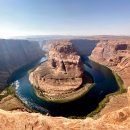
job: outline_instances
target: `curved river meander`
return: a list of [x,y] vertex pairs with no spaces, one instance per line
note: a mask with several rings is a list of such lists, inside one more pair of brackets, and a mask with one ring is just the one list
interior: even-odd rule
[[11,80],[12,82],[17,84],[16,91],[17,96],[19,97],[21,101],[25,103],[28,107],[32,109],[40,112],[44,114],[48,113],[53,116],[66,116],[64,117],[73,116],[85,116],[94,110],[98,107],[99,102],[101,102],[107,94],[112,93],[118,90],[119,88],[114,76],[111,71],[106,67],[100,65],[91,61],[87,58],[84,57],[83,60],[85,69],[93,78],[95,85],[94,87],[90,89],[88,93],[79,99],[66,103],[56,103],[48,102],[38,97],[37,96],[33,88],[29,82],[28,77],[28,70],[29,70],[48,59],[45,58],[44,56],[43,58],[36,62],[24,67],[16,72],[12,75]]

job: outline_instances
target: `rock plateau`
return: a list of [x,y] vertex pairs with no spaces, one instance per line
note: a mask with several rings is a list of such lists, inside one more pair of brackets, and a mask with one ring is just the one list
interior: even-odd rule
[[40,90],[43,95],[49,99],[53,99],[57,100],[57,99],[62,97],[63,98],[68,97],[75,91],[79,90],[81,87],[83,83],[84,78],[85,79],[90,82],[91,80],[90,78],[84,75],[83,64],[81,61],[80,57],[77,52],[73,46],[71,42],[67,41],[59,41],[52,45],[48,55],[48,60],[47,62],[40,65],[40,66],[30,73],[29,79],[32,84],[39,90]]

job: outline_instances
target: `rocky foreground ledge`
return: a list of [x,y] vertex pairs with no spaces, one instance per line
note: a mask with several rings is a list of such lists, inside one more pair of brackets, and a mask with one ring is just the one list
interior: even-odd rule
[[127,95],[128,99],[128,106],[118,110],[111,112],[107,112],[109,113],[105,114],[100,118],[96,120],[95,120],[91,118],[87,118],[83,120],[81,119],[69,119],[61,117],[56,117],[44,116],[40,114],[36,113],[18,112],[11,112],[5,111],[0,109],[0,130],[130,130],[130,89],[129,87]]
[[88,76],[84,74],[83,64],[77,52],[73,46],[71,42],[67,41],[58,41],[54,43],[49,52],[48,57],[48,61],[44,63],[43,63],[33,71],[30,73],[29,78],[30,81],[33,86],[35,87],[38,94],[47,100],[56,101],[66,101],[74,99],[80,96],[87,91],[92,82],[91,78]]

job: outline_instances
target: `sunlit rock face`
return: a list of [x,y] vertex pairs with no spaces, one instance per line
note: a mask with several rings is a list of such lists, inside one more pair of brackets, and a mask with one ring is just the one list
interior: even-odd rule
[[91,57],[93,60],[108,66],[115,70],[119,75],[122,79],[123,80],[126,87],[130,86],[130,79],[129,81],[130,73],[130,40],[125,39],[122,39],[118,40],[110,40],[100,41],[92,52]]
[[126,107],[119,110],[108,113],[104,115],[98,119],[95,120],[91,118],[81,119],[69,119],[62,117],[54,117],[46,116],[36,113],[18,112],[10,112],[2,110],[0,110],[0,130],[129,130],[130,128],[130,108],[128,107]]
[[[85,119],[69,119],[62,117],[55,117],[47,116],[37,113],[20,112],[12,111],[14,112],[5,111],[0,109],[0,130],[129,130],[130,128],[130,102],[128,102],[128,106],[121,109],[104,114],[103,116],[97,119],[93,119],[88,117]],[[129,99],[130,97],[130,88],[128,88],[128,92],[127,93]]]
[[0,39],[0,90],[7,86],[7,80],[15,70],[17,70],[22,67],[35,61],[39,59],[44,55],[38,43],[37,42],[33,42],[25,40],[14,40],[8,39],[10,40]]
[[127,95],[129,107],[130,107],[130,87],[128,87]]
[[65,95],[72,92],[81,87],[81,85],[83,81],[83,75],[84,71],[83,68],[83,64],[81,61],[80,57],[77,52],[73,46],[71,42],[67,41],[63,40],[65,41],[58,41],[53,44],[49,52],[48,57],[48,61],[42,64],[38,67],[32,72],[30,74],[29,79],[32,84],[38,89],[42,91],[44,94],[45,95],[52,98],[61,97],[59,96],[65,97]]
[[72,77],[82,77],[83,71],[83,65],[81,61],[80,57],[77,53],[74,47],[73,47],[71,42],[65,41],[60,41],[62,42],[58,42],[53,45],[52,44],[52,48],[49,52],[48,59],[48,64],[52,70],[53,70],[55,74],[61,73]]

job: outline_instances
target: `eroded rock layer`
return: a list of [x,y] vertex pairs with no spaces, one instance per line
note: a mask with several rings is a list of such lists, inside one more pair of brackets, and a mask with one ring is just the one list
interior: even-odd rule
[[86,82],[88,79],[88,81],[92,80],[88,77],[83,75],[84,71],[83,70],[83,64],[81,61],[80,57],[73,46],[72,47],[72,43],[68,41],[58,41],[52,46],[50,51],[49,52],[48,56],[48,60],[47,62],[42,64],[32,72],[30,74],[29,79],[32,84],[43,93],[47,96],[53,98],[65,97],[68,93],[71,93],[76,90],[80,88],[83,82],[83,78],[86,78]]
[[130,77],[130,40],[122,39],[123,40],[119,39],[121,40],[107,40],[99,42],[93,51],[91,55],[91,57],[93,60],[108,66],[117,72],[118,74],[122,79],[126,87],[130,86],[130,79],[129,81]]

